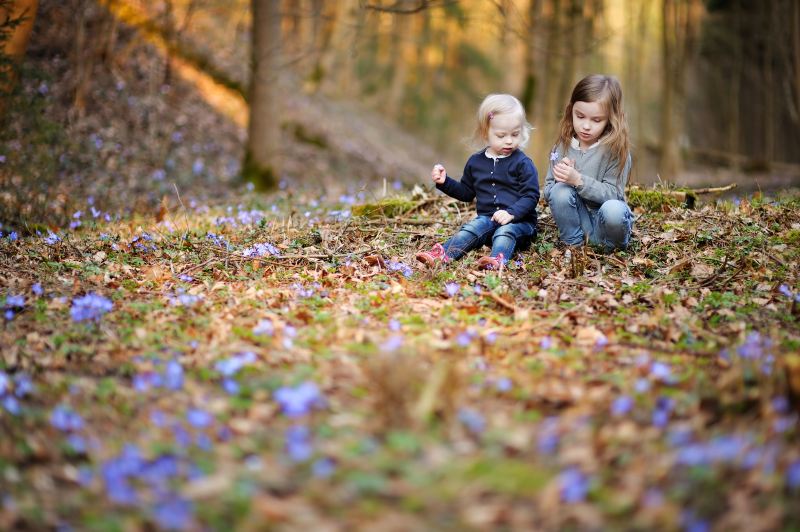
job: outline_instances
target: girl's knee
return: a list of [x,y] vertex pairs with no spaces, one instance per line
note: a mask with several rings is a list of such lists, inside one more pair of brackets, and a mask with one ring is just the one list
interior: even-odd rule
[[625,202],[618,200],[608,200],[602,204],[599,210],[601,218],[606,224],[628,226],[631,222],[632,218],[632,214],[628,206]]
[[557,183],[551,187],[548,200],[551,205],[556,204],[554,205],[574,204],[577,196],[576,190],[571,186],[564,183]]

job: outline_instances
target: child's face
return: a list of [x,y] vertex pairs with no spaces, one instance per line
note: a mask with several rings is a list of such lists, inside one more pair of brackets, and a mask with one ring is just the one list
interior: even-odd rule
[[509,155],[519,147],[522,137],[522,124],[517,116],[510,114],[498,114],[492,118],[489,126],[488,135],[489,153],[494,156],[505,156]]
[[572,113],[573,127],[580,144],[581,148],[587,148],[597,142],[602,135],[608,123],[608,114],[601,102],[590,102],[576,101],[573,106]]

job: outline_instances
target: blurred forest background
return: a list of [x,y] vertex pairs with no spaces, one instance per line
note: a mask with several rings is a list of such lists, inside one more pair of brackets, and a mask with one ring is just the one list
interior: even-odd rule
[[[786,188],[800,183],[800,3],[795,0],[151,0],[19,0],[10,4],[38,6],[17,95],[23,101],[10,105],[3,128],[4,186],[36,181],[53,187],[51,175],[98,196],[110,183],[128,182],[133,189],[154,183],[162,188],[148,193],[148,202],[157,202],[170,183],[181,182],[180,174],[213,187],[235,183],[251,155],[247,143],[272,128],[259,142],[269,144],[277,182],[372,180],[427,183],[428,167],[440,160],[457,176],[471,147],[466,142],[479,101],[489,92],[511,92],[523,100],[535,130],[529,150],[543,177],[558,118],[575,82],[588,73],[601,72],[620,77],[635,149],[635,182],[703,186],[736,183],[745,190]],[[255,128],[248,107],[262,118]],[[254,75],[258,61],[266,70]]]

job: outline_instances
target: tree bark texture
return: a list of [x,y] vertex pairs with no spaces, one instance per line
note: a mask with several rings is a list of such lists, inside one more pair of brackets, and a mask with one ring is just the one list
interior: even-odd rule
[[4,25],[12,21],[17,21],[15,26],[11,29],[7,39],[3,44],[1,53],[11,62],[0,65],[0,118],[4,117],[8,97],[13,90],[17,80],[17,68],[23,59],[34,24],[38,7],[38,0],[16,0],[9,3],[4,3],[0,8],[0,24]]
[[280,66],[281,28],[280,0],[252,0],[252,26],[251,75],[250,84],[248,137],[243,171],[245,179],[252,182],[262,190],[275,188],[280,170],[280,130],[278,74]]

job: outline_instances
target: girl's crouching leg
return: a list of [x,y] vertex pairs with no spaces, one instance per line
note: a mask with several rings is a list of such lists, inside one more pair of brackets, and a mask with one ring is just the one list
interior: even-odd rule
[[556,183],[550,190],[548,200],[551,212],[559,231],[560,240],[569,245],[580,245],[584,243],[584,237],[585,233],[582,224],[581,215],[579,211],[579,204],[582,200],[580,199],[576,190],[572,187],[563,183]]
[[608,200],[602,204],[599,210],[598,222],[599,224],[599,243],[608,250],[619,249],[625,249],[629,242],[632,231],[633,223],[633,215],[629,207],[625,202],[618,200]]

